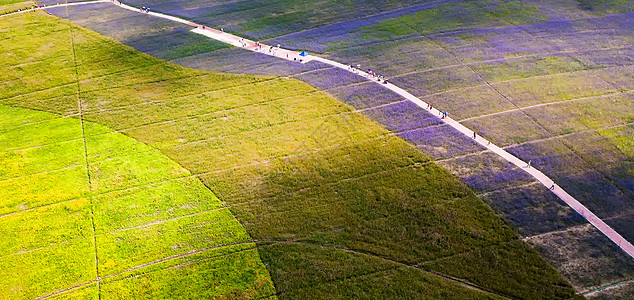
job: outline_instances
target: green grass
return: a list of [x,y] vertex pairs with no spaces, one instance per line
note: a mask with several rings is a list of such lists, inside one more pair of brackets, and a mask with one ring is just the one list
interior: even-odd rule
[[385,39],[392,39],[419,33],[427,34],[448,31],[456,28],[480,26],[484,27],[523,23],[532,23],[545,19],[539,13],[538,7],[518,1],[503,1],[490,0],[486,1],[476,1],[468,3],[455,3],[443,5],[439,8],[427,9],[395,18],[383,20],[374,25],[359,28],[360,36],[366,40]]
[[[76,50],[81,61],[78,71],[81,101],[85,120],[102,124],[85,123],[87,154],[92,184],[92,198],[100,275],[106,279],[101,283],[102,298],[141,295],[152,297],[218,297],[235,298],[273,294],[269,272],[282,298],[309,296],[346,297],[357,294],[367,298],[388,297],[410,298],[430,294],[438,297],[483,298],[488,295],[414,266],[421,263],[450,259],[480,249],[497,249],[517,240],[517,234],[463,184],[416,149],[332,97],[296,80],[246,75],[215,74],[187,69],[160,61],[108,41],[92,32],[72,26],[76,49],[91,49],[90,53]],[[486,273],[492,280],[479,282],[486,288],[516,298],[535,294],[533,286],[519,286],[511,290],[492,284],[504,278],[541,284],[543,298],[575,293],[569,286],[560,287],[562,280],[536,253],[510,250],[514,255],[503,256],[500,268],[490,269],[476,260],[463,260],[472,273]],[[28,76],[47,70],[44,64],[34,64],[34,69],[21,74],[28,85],[15,90],[7,83],[10,92],[0,95],[0,103],[39,109],[65,115],[71,106],[42,104],[42,94],[55,99],[68,90],[37,83]],[[30,25],[13,26],[12,19],[26,19],[55,28],[59,24],[71,27],[57,18],[33,14],[0,21],[1,35],[10,42]],[[31,44],[17,47],[22,53],[43,46],[37,37]],[[105,64],[87,57],[127,57]],[[70,35],[59,35],[54,42],[69,44]],[[76,85],[75,77],[62,78],[58,81]],[[542,268],[547,275],[530,273],[531,268]],[[219,197],[205,191],[198,178]],[[108,128],[118,129],[127,134],[109,133]],[[14,141],[4,151],[21,147]],[[513,273],[503,266],[520,265]],[[28,138],[20,138],[20,143],[33,144]],[[21,129],[26,136],[36,129]],[[260,255],[268,270],[261,268]],[[74,118],[65,118],[67,122],[79,122]],[[137,271],[133,266],[148,264]],[[227,270],[243,270],[237,275]],[[165,263],[159,259],[173,256]],[[215,247],[238,242],[234,246]]]
[[[214,299],[244,299],[262,297],[262,294],[271,295],[275,292],[270,282],[268,272],[262,267],[258,251],[254,249],[255,244],[244,244],[214,249],[207,251],[203,254],[196,254],[185,258],[173,260],[167,263],[147,267],[143,272],[132,272],[126,275],[106,279],[102,289],[106,299],[125,299],[142,295],[149,298]],[[171,280],[163,280],[167,277]]]
[[[582,100],[537,107],[525,110],[527,114],[533,117],[549,131],[558,135],[573,132],[579,132],[591,129],[600,129],[630,123],[634,120],[634,114],[631,110],[631,99],[618,94],[602,98],[591,98],[586,100]],[[552,116],[556,113],[557,117],[555,121]]]
[[[3,256],[0,260],[0,277],[2,281],[0,288],[0,294],[7,298],[33,298],[49,294],[54,291],[63,289],[95,280],[96,276],[94,254],[94,246],[92,238],[84,238],[56,244],[42,248],[11,255],[3,251]],[[41,230],[38,234],[44,234]]]
[[606,13],[612,13],[625,12],[634,10],[634,5],[631,1],[625,0],[577,0],[581,8],[597,13],[605,14]]
[[589,66],[583,65],[577,61],[569,57],[563,56],[536,56],[527,58],[515,59],[510,62],[496,63],[489,63],[474,65],[473,69],[491,83],[500,81],[544,75],[577,71],[589,68]]
[[619,128],[607,129],[598,131],[598,133],[607,138],[617,147],[627,155],[630,157],[634,157],[634,135],[632,132],[634,128],[630,125]]
[[[271,280],[256,251],[232,256],[210,256],[206,249],[221,248],[237,243],[248,243],[251,238],[229,210],[197,179],[190,176],[189,172],[154,149],[100,125],[85,122],[86,153],[80,120],[56,116],[49,113],[0,106],[3,115],[12,118],[3,122],[0,136],[7,141],[0,153],[1,179],[0,226],[13,229],[0,232],[0,275],[2,279],[0,296],[10,298],[33,298],[75,286],[89,285],[78,290],[72,289],[62,297],[120,297],[122,291],[120,283],[102,283],[99,291],[91,284],[97,277],[95,250],[99,259],[98,267],[101,278],[125,276],[132,271],[146,272],[145,264],[154,264],[161,260],[198,251],[198,260],[214,259],[215,273],[233,275],[215,283],[212,295],[273,295]],[[152,285],[167,286],[183,278],[188,279],[210,273],[200,268],[188,267],[174,271],[167,267],[154,270],[162,274],[152,280]],[[155,292],[128,287],[125,297],[142,297],[159,296]],[[189,297],[198,297],[189,290]]]
[[614,86],[603,80],[598,80],[597,76],[601,75],[602,71],[592,70],[569,73],[555,74],[495,83],[492,85],[510,99],[516,106],[522,107],[545,103],[589,97],[602,95],[618,91]]
[[[523,296],[528,299],[541,297],[545,291],[541,288],[544,282],[556,282],[561,280],[552,266],[544,267],[540,262],[533,260],[537,251],[520,242],[514,241],[498,247],[481,249],[448,259],[441,260],[431,263],[424,264],[423,267],[439,272],[462,278],[466,278],[471,282],[490,287],[505,294],[517,289],[522,289],[522,286],[530,285],[535,288],[526,291]],[[488,272],[497,268],[503,268],[512,272],[529,273],[535,275],[528,281],[515,281],[516,276],[511,276],[504,278],[500,278]],[[571,297],[565,281],[560,281],[558,285],[562,288],[548,291],[553,298],[574,298],[583,299],[582,296]],[[486,265],[486,268],[471,269],[470,266],[476,266],[475,262]]]
[[94,283],[77,289],[70,292],[64,293],[57,295],[52,296],[48,299],[74,299],[95,300],[99,299],[99,294],[97,285],[98,284]]

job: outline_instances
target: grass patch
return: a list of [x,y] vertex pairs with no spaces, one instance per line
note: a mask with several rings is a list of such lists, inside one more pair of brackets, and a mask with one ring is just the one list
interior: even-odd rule
[[[135,268],[145,272],[144,264],[213,247],[249,242],[250,237],[228,209],[196,178],[188,177],[188,172],[156,150],[119,133],[114,133],[104,126],[85,122],[86,148],[82,134],[78,137],[74,129],[81,128],[80,119],[57,117],[48,113],[0,106],[0,111],[13,118],[13,122],[5,121],[0,132],[11,143],[0,151],[0,165],[3,171],[0,181],[0,226],[12,229],[0,233],[0,275],[4,278],[0,295],[12,298],[32,298],[92,282],[97,278],[95,252],[98,256],[99,274],[103,279]],[[251,255],[219,256],[213,264],[216,273],[232,275],[214,283],[212,291],[218,294],[251,295],[272,295],[272,283],[256,252],[251,251]],[[111,290],[105,282],[98,293],[92,284],[60,294],[69,298],[115,297],[125,290],[115,283]],[[152,285],[170,287],[170,282],[206,277],[200,268],[186,267],[152,279]],[[156,295],[157,291],[131,288],[124,295],[131,297],[147,297]],[[196,297],[195,291],[184,289],[182,294]],[[18,277],[10,274],[21,273]],[[89,184],[87,170],[91,180]]]
[[509,23],[529,23],[541,21],[544,17],[540,15],[537,7],[517,1],[497,1],[479,1],[468,3],[457,3],[445,4],[437,8],[421,10],[415,13],[381,21],[374,25],[361,27],[357,30],[361,31],[361,37],[367,40],[393,38],[420,33],[426,34],[446,31],[460,27],[472,27],[481,26],[486,27]]
[[32,7],[37,6],[35,1],[12,0],[11,0],[2,0],[4,1],[0,1],[0,15],[14,12],[25,9],[28,9]]
[[[159,298],[198,298],[235,299],[252,298],[264,295],[273,295],[275,292],[267,271],[261,267],[262,263],[257,250],[253,249],[254,244],[246,244],[226,247],[207,251],[165,263],[147,267],[144,271],[106,279],[105,284],[102,282],[102,292],[110,297],[118,299],[133,297],[140,295]],[[235,270],[244,270],[239,273]]]
[[577,1],[582,9],[589,10],[594,12],[603,14],[610,13],[625,12],[634,10],[634,5],[631,1],[625,0],[577,0]]
[[624,127],[602,130],[598,131],[598,133],[607,138],[617,147],[622,151],[629,157],[634,157],[634,127],[630,125]]
[[[506,295],[511,291],[520,298],[530,298],[541,297],[565,299],[584,299],[573,291],[567,288],[567,283],[562,281],[554,285],[562,288],[542,289],[541,281],[550,282],[561,280],[555,269],[540,260],[533,260],[535,250],[520,242],[513,242],[486,248],[427,264],[423,264],[423,267],[457,277],[466,278],[470,281],[481,285],[490,287],[495,291]],[[518,273],[531,274],[530,278],[537,282],[515,281],[514,278],[529,278],[522,275],[500,277],[496,274],[489,274],[490,269],[503,268]],[[469,261],[480,262],[470,264]]]
[[563,56],[538,56],[528,58],[514,59],[509,62],[495,63],[489,63],[474,65],[473,69],[491,83],[500,81],[544,75],[555,73],[570,72],[587,69],[588,67],[571,58]]

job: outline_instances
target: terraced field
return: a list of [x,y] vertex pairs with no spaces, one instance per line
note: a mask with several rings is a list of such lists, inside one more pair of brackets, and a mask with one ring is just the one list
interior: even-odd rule
[[[326,2],[317,2],[316,8],[279,1],[260,2],[238,1],[217,2],[161,1],[131,2],[256,39],[294,49],[316,52],[339,61],[372,69],[436,107],[449,111],[452,117],[542,171],[631,241],[634,203],[632,144],[634,48],[633,1],[503,1],[487,0],[464,3],[457,1],[424,1],[407,4],[368,2],[351,14],[348,8],[333,12],[322,7]],[[260,55],[222,47],[211,51],[192,51],[173,56],[175,49],[194,49],[193,38],[155,49],[145,47],[158,41],[171,41],[171,31],[111,30],[112,25],[124,20],[137,24],[152,24],[157,21],[142,15],[127,14],[96,20],[90,17],[90,8],[85,8],[57,13],[151,54],[188,66],[207,70],[292,76],[312,84],[354,107],[392,132],[413,144],[461,179],[532,243],[570,280],[579,292],[589,293],[599,288],[617,283],[625,288],[603,290],[587,295],[600,297],[615,291],[616,295],[631,293],[634,262],[546,189],[540,187],[520,170],[482,149],[410,103],[373,84],[361,82],[359,78],[318,64],[301,66],[285,63]]]
[[576,295],[568,283],[466,186],[433,162],[431,158],[356,110],[312,86],[291,78],[214,73],[184,68],[141,53],[56,17],[37,12],[0,18],[0,38],[8,50],[1,53],[0,113],[2,221],[7,242],[1,249],[0,295],[10,298],[33,298],[38,296],[127,298],[131,297],[236,298],[347,298],[351,297],[458,298],[570,298]]

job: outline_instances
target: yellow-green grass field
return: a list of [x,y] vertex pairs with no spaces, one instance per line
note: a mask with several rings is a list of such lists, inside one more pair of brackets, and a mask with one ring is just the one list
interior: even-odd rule
[[71,288],[59,297],[128,298],[132,297],[233,298],[279,297],[284,298],[421,298],[570,298],[576,296],[569,284],[467,187],[412,146],[325,93],[295,79],[204,72],[188,69],[145,55],[61,19],[38,12],[0,19],[0,38],[8,50],[0,53],[0,165],[0,222],[4,239],[16,242],[0,244],[0,297],[32,298]]
[[12,0],[0,0],[0,15],[14,12],[25,9],[31,8],[37,6],[36,2],[34,1]]
[[196,178],[185,169],[156,150],[131,138],[100,125],[80,120],[28,109],[0,106],[0,146],[0,197],[2,201],[0,224],[1,231],[0,254],[0,295],[7,299],[29,299],[72,288],[59,296],[96,298],[99,286],[102,298],[154,297],[158,298],[180,296],[190,298],[234,295],[239,296],[270,296],[274,294],[273,285],[249,235],[224,204]]

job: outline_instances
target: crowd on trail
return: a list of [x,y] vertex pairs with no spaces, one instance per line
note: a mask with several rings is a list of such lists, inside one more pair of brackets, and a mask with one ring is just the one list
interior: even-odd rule
[[143,7],[141,8],[140,9],[141,12],[149,13],[150,9],[149,7]]
[[370,69],[367,69],[367,71],[362,70],[360,64],[355,67],[351,65],[348,65],[348,70],[356,74],[366,73],[369,79],[374,79],[384,84],[388,84],[389,83],[387,79],[382,75],[377,74],[377,73]]

